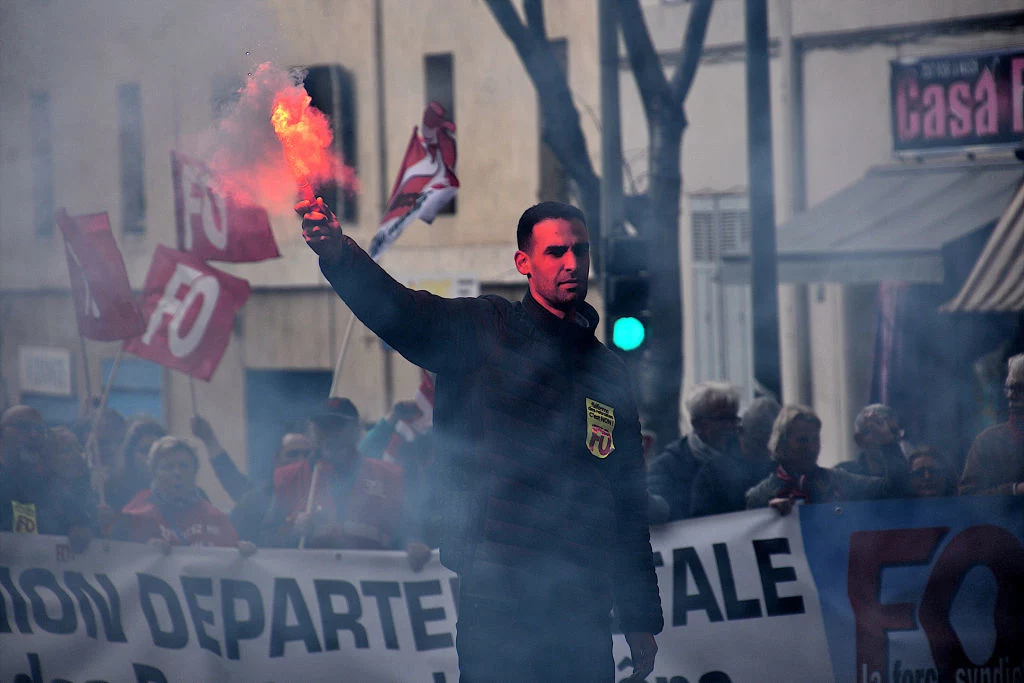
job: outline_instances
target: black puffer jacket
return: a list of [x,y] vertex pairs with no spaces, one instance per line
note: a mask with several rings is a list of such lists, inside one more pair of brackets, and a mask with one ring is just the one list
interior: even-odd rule
[[[646,492],[638,416],[624,364],[593,336],[598,314],[588,305],[573,323],[550,314],[529,296],[515,304],[499,297],[446,299],[400,286],[346,236],[344,256],[335,262],[320,261],[323,273],[360,320],[412,363],[437,373],[434,418],[439,467],[444,468],[442,562],[459,574],[468,595],[592,612],[608,611],[613,595],[623,631],[661,632],[663,621],[647,525]],[[614,450],[602,458],[591,453],[590,414],[612,411]],[[602,453],[596,440],[592,451]]]

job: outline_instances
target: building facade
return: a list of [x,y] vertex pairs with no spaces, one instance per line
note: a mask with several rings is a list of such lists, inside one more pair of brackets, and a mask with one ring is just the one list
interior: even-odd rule
[[[566,176],[540,138],[537,95],[513,48],[483,3],[397,0],[281,1],[240,0],[203,6],[111,0],[85,8],[71,3],[16,0],[0,7],[0,357],[3,404],[31,402],[56,419],[73,419],[88,382],[97,394],[116,355],[118,345],[87,342],[83,353],[73,317],[61,239],[51,220],[59,206],[74,214],[108,211],[134,288],[140,288],[156,245],[176,243],[169,151],[193,149],[211,128],[239,85],[262,62],[343,76],[345,106],[333,112],[347,133],[337,143],[360,177],[361,193],[345,211],[344,230],[368,245],[413,127],[429,98],[448,104],[458,129],[460,192],[453,211],[411,227],[381,263],[399,279],[469,277],[484,291],[520,297],[525,285],[513,266],[513,226],[524,207],[540,199],[571,197]],[[781,223],[855,182],[873,165],[893,161],[888,74],[891,59],[1002,48],[1024,44],[1024,14],[1014,0],[863,2],[772,0],[769,4],[777,220]],[[113,386],[110,404],[129,414],[141,411],[158,415],[175,433],[186,434],[194,406],[214,423],[226,448],[241,466],[261,469],[286,423],[297,424],[325,398],[350,314],[322,280],[314,258],[302,242],[295,217],[271,216],[282,258],[257,264],[216,266],[249,280],[254,291],[236,321],[231,343],[211,382],[199,382],[128,356]],[[685,106],[690,125],[683,142],[684,195],[681,243],[685,329],[685,383],[726,378],[753,394],[748,291],[716,278],[719,259],[749,241],[742,1],[720,0],[713,9],[703,60]],[[780,290],[784,399],[813,405],[824,420],[823,462],[850,458],[852,419],[869,395],[877,282],[823,282],[784,284]],[[599,167],[599,72],[596,1],[546,2],[547,31],[566,70],[594,166]],[[356,324],[341,372],[341,388],[370,422],[416,389],[419,372]],[[625,59],[621,73],[623,147],[631,190],[643,187],[648,141],[642,106]],[[642,2],[656,47],[671,64],[684,31],[689,2]],[[50,357],[57,378],[50,384],[30,381],[26,368]],[[205,464],[201,481],[217,503],[227,500]]]

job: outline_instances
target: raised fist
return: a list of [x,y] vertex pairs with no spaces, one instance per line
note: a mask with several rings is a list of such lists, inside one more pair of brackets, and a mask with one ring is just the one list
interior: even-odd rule
[[330,260],[340,257],[342,245],[342,232],[336,217],[326,205],[321,197],[317,197],[314,201],[304,200],[295,205],[295,211],[302,219],[302,230],[305,241],[314,252],[322,258]]

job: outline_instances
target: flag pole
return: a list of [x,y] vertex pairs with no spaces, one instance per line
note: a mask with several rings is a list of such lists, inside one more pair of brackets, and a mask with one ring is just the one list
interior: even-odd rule
[[88,362],[87,348],[84,336],[79,334],[80,349],[81,355],[81,359],[84,375],[85,401],[82,402],[82,409],[86,410],[92,397],[92,389],[90,373]]
[[[311,479],[310,488],[307,497],[305,512],[307,515],[311,514],[314,502],[314,498],[319,476],[321,462],[318,460],[314,465]],[[306,542],[306,536],[304,533],[300,539],[298,549],[304,549]]]
[[197,396],[195,386],[194,378],[190,375],[188,375],[188,380],[190,392],[192,409],[193,417],[197,417],[199,413],[198,409]]
[[332,383],[329,393],[329,398],[336,396],[340,385],[340,378],[342,373],[343,363],[345,358],[356,319],[356,316],[352,313],[345,332],[333,372]]
[[93,486],[99,497],[100,505],[105,505],[105,482],[102,477],[96,476],[100,465],[97,440],[97,429],[99,420],[106,408],[112,386],[122,360],[124,349],[122,344],[118,349],[100,399],[100,403],[93,416],[89,433],[86,443],[86,450],[93,473]]

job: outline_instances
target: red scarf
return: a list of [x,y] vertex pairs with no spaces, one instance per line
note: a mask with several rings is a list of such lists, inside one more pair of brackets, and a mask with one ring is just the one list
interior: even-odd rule
[[810,503],[809,481],[807,475],[800,475],[799,478],[795,478],[791,475],[780,465],[778,465],[775,474],[783,483],[784,487],[777,492],[776,497],[795,499],[803,499],[806,503]]

